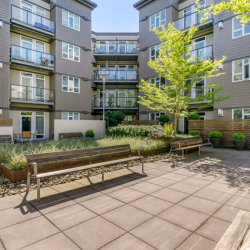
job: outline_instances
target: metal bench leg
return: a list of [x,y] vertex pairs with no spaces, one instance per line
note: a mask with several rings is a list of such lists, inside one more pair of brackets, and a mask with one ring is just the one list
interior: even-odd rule
[[28,172],[27,179],[27,189],[26,193],[28,194],[30,185],[30,174],[32,173]]
[[199,147],[199,157],[200,155],[200,148],[202,147]]
[[102,183],[104,183],[104,167],[102,167]]
[[37,179],[37,201],[40,201],[40,179]]
[[184,159],[184,150],[182,150],[182,156]]
[[142,158],[142,173],[144,173],[144,162]]

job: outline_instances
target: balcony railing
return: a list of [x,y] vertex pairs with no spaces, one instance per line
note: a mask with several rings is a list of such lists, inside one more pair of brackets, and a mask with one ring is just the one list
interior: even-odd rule
[[[106,97],[105,100],[105,108],[118,108],[131,109],[138,108],[138,102],[137,104],[138,99],[135,97]],[[94,100],[94,108],[103,108],[103,98],[95,97]]]
[[19,62],[23,64],[24,63],[36,65],[38,65],[49,68],[54,69],[54,56],[38,51],[33,50],[18,46],[12,45],[11,52],[11,59]]
[[119,71],[113,70],[99,70],[95,71],[94,72],[94,81],[102,81],[102,78],[99,76],[102,74],[107,74],[106,81],[138,81],[138,72],[135,70],[117,70]]
[[35,27],[36,28],[53,33],[54,33],[54,22],[49,19],[46,18],[39,15],[26,10],[13,5],[12,6],[12,19],[23,23],[24,24]]
[[[190,56],[194,58],[198,58],[200,60],[210,59],[213,58],[213,46],[211,45],[209,46],[208,46],[196,49],[191,51]],[[188,59],[187,57],[186,59]]]
[[19,85],[11,85],[11,99],[12,101],[25,102],[45,103],[54,103],[54,90],[47,89],[43,88],[34,87]]
[[96,44],[96,46],[94,48],[94,54],[117,54],[121,55],[132,54],[138,54],[138,45],[136,44],[122,44],[112,43],[114,44],[108,43],[110,44]]
[[[178,30],[184,30],[190,28],[191,25],[195,25],[194,26],[201,24],[201,20],[204,16],[204,14],[203,13],[199,14],[196,10],[196,12],[190,14],[185,16],[185,17],[179,19],[174,22],[174,27]],[[206,10],[209,14],[208,19],[212,19],[212,14],[208,7],[207,7],[202,10]]]

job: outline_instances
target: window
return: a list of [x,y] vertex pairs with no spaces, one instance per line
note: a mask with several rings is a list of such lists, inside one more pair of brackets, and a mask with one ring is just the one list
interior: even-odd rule
[[158,28],[162,26],[162,25],[166,25],[166,10],[162,10],[164,11],[159,12],[156,14],[151,16],[150,19],[150,30],[151,32],[154,28]]
[[79,120],[79,113],[67,112],[62,112],[62,119],[65,120]]
[[157,57],[158,59],[159,54],[159,50],[161,46],[162,45],[157,45],[150,48],[150,59],[154,61],[156,60]]
[[150,113],[149,116],[149,120],[159,120],[159,119],[161,115],[165,115],[165,113]]
[[250,22],[249,20],[249,25],[243,25],[239,23],[240,19],[234,18],[232,19],[233,25],[233,38],[235,38],[240,37],[245,35],[250,34]]
[[250,119],[250,108],[245,108],[247,109],[238,109],[232,110],[232,115],[233,119]]
[[71,45],[63,42],[62,45],[62,54],[63,58],[75,61],[80,62],[80,48],[76,46]]
[[156,77],[154,78],[150,78],[149,81],[150,84],[155,84],[155,87],[161,89],[163,86],[164,88],[166,84],[165,83],[165,78],[161,77]]
[[79,85],[80,80],[79,78],[69,77],[67,76],[63,76],[62,89],[63,91],[68,92],[80,93],[80,83]]
[[62,24],[65,26],[69,27],[78,31],[80,31],[80,17],[76,15],[65,10],[62,10]]
[[250,59],[249,58],[247,59],[238,60],[233,62],[232,61],[233,73],[233,82],[242,81],[242,80],[246,80],[250,79],[249,75],[250,71],[250,62],[249,64]]

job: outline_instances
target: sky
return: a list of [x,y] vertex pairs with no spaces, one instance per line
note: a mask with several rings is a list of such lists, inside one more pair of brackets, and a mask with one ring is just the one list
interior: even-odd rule
[[139,32],[139,13],[133,6],[134,3],[138,2],[138,0],[91,0],[99,6],[92,11],[92,31],[99,32]]

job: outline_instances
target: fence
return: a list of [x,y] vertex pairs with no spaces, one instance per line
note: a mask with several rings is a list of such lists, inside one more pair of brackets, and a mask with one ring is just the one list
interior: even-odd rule
[[13,119],[5,118],[0,118],[0,127],[13,126]]
[[209,137],[209,133],[213,131],[219,131],[223,133],[222,142],[222,146],[227,147],[233,147],[233,142],[232,138],[234,133],[239,132],[241,132],[246,135],[248,139],[247,143],[246,148],[250,148],[250,120],[246,119],[225,119],[221,120],[190,120],[188,121],[188,125],[189,131],[194,131],[192,130],[200,131],[201,137],[205,138],[204,139]]
[[154,125],[159,125],[159,121],[157,120],[138,120],[134,121],[123,121],[122,124],[125,125],[138,125],[136,126],[147,125],[151,126]]

